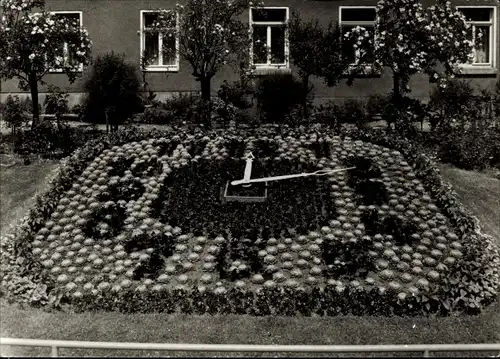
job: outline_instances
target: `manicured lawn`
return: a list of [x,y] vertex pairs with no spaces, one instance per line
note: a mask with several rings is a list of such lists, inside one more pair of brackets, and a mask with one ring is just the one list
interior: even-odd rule
[[[244,316],[196,316],[153,314],[138,314],[128,315],[112,313],[87,313],[75,315],[69,315],[62,313],[46,313],[32,309],[24,310],[15,309],[5,304],[0,305],[2,313],[2,336],[26,338],[101,341],[130,341],[143,342],[251,344],[320,344],[327,345],[340,344],[344,345],[357,344],[494,343],[500,340],[500,324],[494,313],[500,313],[499,303],[480,316],[476,317],[456,317],[431,319],[425,318],[409,318],[342,317],[324,318],[292,317],[263,318]],[[85,351],[62,349],[61,355],[118,355],[147,355],[147,352]],[[15,348],[1,354],[18,355],[48,355],[48,349],[31,348]],[[161,355],[161,353],[149,353],[153,355]]]
[[485,232],[495,237],[500,246],[500,180],[486,174],[462,170],[447,164],[441,168],[442,175],[452,184],[460,199],[473,214],[478,215]]
[[[279,317],[273,318],[258,318],[246,316],[197,316],[154,314],[86,313],[82,314],[48,313],[30,308],[21,309],[2,300],[0,304],[0,336],[7,337],[72,340],[191,343],[286,344],[406,344],[473,343],[500,343],[500,302],[496,303],[479,316],[436,318],[386,318],[342,316],[330,318]],[[465,203],[481,220],[487,233],[500,238],[500,223],[494,219],[500,217],[500,181],[485,175],[443,167],[443,176],[453,184]],[[53,168],[54,164],[35,164],[28,166],[18,165],[8,169],[1,168],[1,224],[9,223],[25,214],[32,200],[32,196],[43,183],[44,176]],[[155,352],[86,351],[63,349],[61,355],[123,356],[127,355],[160,356],[168,353]],[[1,355],[49,355],[49,350],[40,348],[3,348]]]
[[[55,168],[56,163],[52,161],[37,162],[27,166],[23,165],[22,161],[16,160],[17,164],[11,167],[0,167],[0,227],[3,234],[7,226],[27,214],[29,209],[33,202],[33,198],[36,192],[42,190],[47,175]],[[10,164],[15,161],[7,156],[2,156],[2,164]]]

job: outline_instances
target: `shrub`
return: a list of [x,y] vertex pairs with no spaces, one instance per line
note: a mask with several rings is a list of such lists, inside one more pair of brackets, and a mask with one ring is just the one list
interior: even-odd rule
[[78,115],[78,120],[81,121],[83,120],[83,113],[84,109],[82,105],[80,104],[75,104],[69,111],[69,113],[73,114]]
[[231,121],[237,121],[237,112],[238,108],[233,105],[232,103],[223,101],[223,100],[219,98],[214,100],[212,105],[211,122],[222,122],[225,128]]
[[61,116],[61,115],[69,112],[68,100],[69,94],[61,91],[55,86],[49,84],[48,93],[45,98],[44,103],[45,109],[45,113],[51,114],[55,114],[57,118]]
[[250,95],[253,95],[254,91],[247,83],[243,83],[239,81],[235,82],[232,84],[227,83],[225,80],[218,91],[218,97],[223,101],[234,106],[239,109],[246,109],[252,107],[252,102],[250,99]]
[[474,94],[472,89],[467,83],[457,82],[448,90],[435,91],[430,106],[434,110],[431,123],[433,127],[431,138],[434,145],[437,149],[437,153],[441,160],[455,165],[461,168],[470,170],[475,169],[484,169],[491,166],[499,167],[500,163],[499,155],[500,151],[499,139],[500,131],[496,125],[495,108],[490,107],[491,101],[494,105],[495,93],[483,89],[479,94]]
[[85,142],[97,134],[96,130],[87,130],[79,128],[74,128],[66,126],[55,126],[51,121],[44,121],[39,124],[36,130],[27,130],[20,132],[14,142],[14,152],[24,156],[35,154],[50,158],[61,158],[69,155],[77,148],[85,144]]
[[243,77],[240,81],[236,81],[230,84],[225,80],[218,91],[218,97],[220,101],[216,101],[214,104],[215,114],[215,119],[220,119],[225,124],[234,119],[237,123],[247,124],[251,126],[256,126],[261,122],[252,114],[254,106],[253,101],[253,97],[255,92],[251,85],[248,83],[247,78]]
[[382,115],[384,112],[386,107],[389,105],[390,99],[386,96],[379,94],[372,94],[374,95],[370,95],[366,103],[366,111],[368,118],[372,118],[376,115]]
[[340,107],[333,102],[334,101],[330,101],[323,104],[321,104],[314,109],[311,114],[311,121],[318,123],[324,124],[334,129],[338,130],[340,125],[338,118],[340,111]]
[[180,94],[169,98],[162,102],[154,100],[149,106],[145,108],[143,113],[134,115],[132,121],[133,123],[140,123],[162,125],[167,125],[179,124],[183,122],[193,122],[197,123],[201,117],[199,113],[201,104],[201,100],[197,97],[189,94]]
[[294,106],[301,104],[303,96],[302,97],[303,88],[301,82],[296,79],[291,75],[285,74],[274,74],[262,77],[257,86],[256,96],[260,117],[266,122],[283,123]]
[[[30,97],[25,97],[21,102],[23,108],[23,112],[24,111],[31,114],[33,110],[33,108],[32,101]],[[40,114],[42,110],[42,108],[41,104],[38,104],[39,112]]]
[[362,101],[358,100],[349,99],[344,102],[339,108],[338,119],[339,123],[353,124],[360,125],[366,123],[367,119],[365,111],[365,106]]
[[[389,130],[394,127],[399,136],[415,139],[420,135],[414,123],[418,122],[422,125],[425,120],[428,116],[427,106],[419,100],[405,96],[402,96],[398,102],[390,101],[384,109],[383,118],[387,123]],[[391,94],[390,98],[394,98]]]
[[310,122],[311,122],[311,118],[308,114],[308,118],[303,117],[305,113],[310,114],[310,110],[311,106],[307,106],[307,110],[305,112],[304,110],[304,106],[302,105],[296,105],[291,108],[291,110],[285,116],[284,122],[288,125],[294,127],[301,125],[304,125]]
[[140,82],[134,65],[126,63],[124,59],[124,55],[119,55],[113,52],[97,57],[94,62],[89,76],[84,83],[84,87],[86,94],[86,98],[84,102],[84,118],[86,122],[95,123],[106,123],[106,111],[109,111],[109,122],[112,126],[112,131],[117,126],[124,123],[126,119],[131,117],[134,113],[142,111],[140,93]]
[[458,167],[468,170],[481,170],[491,166],[500,168],[500,129],[497,127],[491,127],[483,124],[482,126],[473,125],[468,128],[454,128],[447,131],[442,131],[434,137],[434,141],[438,144],[438,155],[442,161],[450,163]]
[[494,113],[497,119],[497,123],[500,122],[500,79],[497,80],[497,81],[493,95],[493,99]]
[[446,127],[450,126],[452,121],[458,117],[461,117],[472,104],[474,97],[474,91],[468,82],[456,80],[450,83],[446,88],[437,87],[431,92],[429,103],[429,110],[433,112],[434,114],[431,118],[430,124],[433,129],[437,127]]
[[172,117],[172,112],[166,109],[163,103],[157,101],[153,101],[152,106],[145,108],[144,112],[141,116],[140,123],[151,124],[165,124],[172,123],[173,118]]
[[3,119],[6,123],[7,127],[11,128],[13,134],[17,133],[17,130],[22,128],[30,120],[24,113],[25,109],[18,96],[14,96],[9,95],[6,101],[1,110]]
[[191,121],[196,122],[197,112],[197,108],[199,105],[199,98],[190,94],[179,94],[167,99],[164,104],[164,108],[170,112],[172,117],[177,121]]

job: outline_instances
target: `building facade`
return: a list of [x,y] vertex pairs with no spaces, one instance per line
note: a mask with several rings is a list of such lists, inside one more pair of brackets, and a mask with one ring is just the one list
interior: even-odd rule
[[[194,79],[190,65],[177,56],[168,56],[160,51],[164,42],[173,47],[177,45],[175,39],[164,39],[157,35],[151,35],[144,32],[154,19],[156,9],[175,9],[176,0],[46,0],[46,10],[54,12],[58,16],[68,16],[81,23],[88,31],[93,41],[92,57],[112,51],[125,54],[126,60],[137,65],[139,71],[141,54],[145,50],[153,59],[147,70],[147,83],[160,99],[178,93],[199,92],[199,83]],[[305,20],[315,18],[325,25],[332,20],[338,21],[344,31],[358,25],[369,28],[374,26],[376,0],[266,0],[265,5],[266,16],[250,10],[243,16],[253,30],[253,45],[249,48],[258,74],[281,71],[295,73],[294,64],[287,60],[287,33],[283,26],[293,11],[298,11]],[[465,14],[472,25],[472,36],[475,40],[474,63],[464,67],[461,77],[466,79],[479,88],[492,87],[497,80],[500,67],[500,4],[498,0],[453,0],[454,4]],[[340,101],[351,98],[363,99],[373,94],[386,94],[392,89],[392,78],[389,70],[381,74],[367,75],[357,78],[352,86],[348,86],[344,81],[330,89],[319,79],[312,78],[315,98],[320,102],[331,100]],[[82,94],[82,80],[89,69],[82,68],[82,75],[74,84],[69,84],[65,75],[56,70],[45,76],[45,81],[71,93],[71,105],[79,102]],[[412,96],[425,100],[432,88],[425,75],[416,75],[411,80]],[[8,94],[24,96],[29,94],[19,90],[16,79],[0,83],[0,100],[4,101]],[[237,80],[237,74],[228,67],[221,70],[212,81],[212,93],[214,97],[223,80]],[[267,55],[260,50],[263,43],[271,47],[271,54]],[[40,86],[40,98],[41,102],[48,86]],[[431,5],[433,0],[423,0],[424,7]],[[356,62],[356,53],[353,49],[352,58]]]

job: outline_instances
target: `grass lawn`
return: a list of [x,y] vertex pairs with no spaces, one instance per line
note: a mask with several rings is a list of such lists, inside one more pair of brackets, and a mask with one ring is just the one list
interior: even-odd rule
[[[2,232],[10,224],[27,214],[29,209],[33,202],[33,198],[36,192],[42,189],[46,176],[56,167],[56,162],[51,161],[40,162],[34,163],[28,166],[23,165],[22,161],[11,167],[0,167],[0,228]],[[1,161],[2,164],[10,164],[14,162],[14,158],[2,154]]]
[[[469,343],[500,343],[500,302],[495,303],[479,316],[471,316],[436,318],[388,318],[341,316],[332,318],[282,317],[261,318],[246,316],[197,316],[154,314],[87,313],[80,314],[48,313],[31,308],[22,309],[0,300],[0,336],[8,337],[68,340],[106,341],[118,341],[223,344],[339,344],[343,345],[362,344],[440,344]],[[481,220],[487,233],[500,238],[500,223],[494,219],[500,217],[500,180],[485,175],[442,166],[443,177],[452,183],[464,202]],[[27,166],[19,165],[6,169],[0,167],[1,181],[1,224],[9,223],[25,214],[34,193],[42,185],[44,176],[54,167],[53,162]],[[62,349],[60,355],[125,356],[135,355],[146,356],[159,356],[168,354],[160,352],[86,350]],[[4,347],[1,355],[50,355],[49,348],[38,348]]]
[[500,180],[486,174],[462,170],[450,165],[441,166],[441,172],[444,178],[452,184],[460,199],[472,213],[478,216],[484,231],[497,239],[497,242],[500,246]]

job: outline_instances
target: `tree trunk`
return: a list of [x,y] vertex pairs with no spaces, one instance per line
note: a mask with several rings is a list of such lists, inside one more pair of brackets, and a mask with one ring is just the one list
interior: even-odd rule
[[309,75],[305,75],[303,78],[303,92],[304,90],[302,102],[303,110],[303,115],[304,119],[307,119],[309,115],[307,105],[307,99],[309,91]]
[[109,132],[109,123],[110,125],[109,118],[109,111],[108,107],[105,111],[106,127],[106,134],[110,133]]
[[203,78],[200,80],[201,84],[201,95],[202,99],[206,101],[210,101],[211,97],[211,78]]
[[201,98],[203,102],[203,107],[202,120],[206,127],[210,127],[211,117],[212,106],[211,99],[211,78],[200,78],[201,88]]
[[33,116],[31,130],[32,128],[32,130],[38,126],[40,113],[39,115],[38,90],[38,81],[36,77],[36,74],[30,74],[29,77],[29,83],[31,95],[32,103],[32,112]]
[[394,105],[397,105],[399,102],[401,97],[400,80],[400,76],[398,72],[394,72],[393,75],[393,97]]
[[[399,112],[401,103],[401,95],[400,80],[400,76],[398,72],[394,71],[393,72],[393,90],[392,97],[391,102],[392,100],[393,109],[396,111],[390,116],[399,116]],[[394,125],[394,129],[397,129],[398,125],[396,117],[392,118],[390,118],[390,121],[388,118],[388,128],[392,128],[393,124]]]

